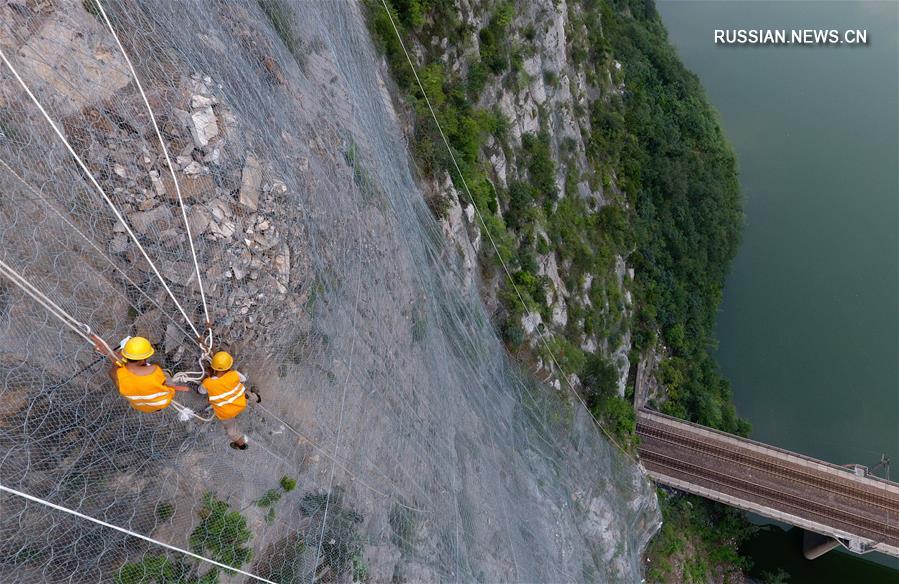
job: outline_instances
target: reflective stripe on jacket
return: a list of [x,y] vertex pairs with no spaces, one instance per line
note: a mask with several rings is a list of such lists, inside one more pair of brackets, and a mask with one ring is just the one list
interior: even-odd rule
[[132,408],[142,412],[149,413],[158,411],[168,406],[172,401],[174,394],[174,389],[166,386],[166,378],[164,372],[157,365],[152,373],[143,376],[134,374],[125,366],[117,368],[117,377],[119,393],[127,399]]
[[232,369],[220,377],[215,376],[204,379],[201,384],[206,388],[209,401],[216,416],[221,420],[232,418],[241,413],[246,407],[245,387],[239,373]]

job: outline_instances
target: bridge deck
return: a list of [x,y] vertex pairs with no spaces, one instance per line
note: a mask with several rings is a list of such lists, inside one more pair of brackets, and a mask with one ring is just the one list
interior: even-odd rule
[[870,548],[899,557],[899,485],[874,478],[857,476],[851,470],[645,410],[640,410],[637,419],[637,431],[641,441],[639,449],[641,458],[650,475],[659,482],[824,534],[860,542]]

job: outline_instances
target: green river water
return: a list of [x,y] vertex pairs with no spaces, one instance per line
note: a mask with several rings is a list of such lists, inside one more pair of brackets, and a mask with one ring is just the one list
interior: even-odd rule
[[[737,153],[746,214],[743,240],[729,277],[718,322],[718,362],[732,386],[739,414],[751,422],[755,439],[840,464],[852,462],[873,466],[884,453],[894,461],[893,480],[899,478],[899,183],[899,158],[898,1],[725,1],[663,0],[657,4],[671,39],[686,66],[698,75]],[[830,554],[816,563],[802,561],[795,535],[771,529],[745,546],[759,572],[783,565],[792,575],[791,582],[899,582],[899,573],[846,554]],[[725,29],[867,29],[868,46],[715,46],[714,30]],[[867,559],[899,569],[899,559],[870,555]]]

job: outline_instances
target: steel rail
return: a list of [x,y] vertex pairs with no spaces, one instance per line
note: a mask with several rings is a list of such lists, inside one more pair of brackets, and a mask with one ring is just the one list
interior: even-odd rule
[[738,452],[685,435],[673,430],[662,429],[657,427],[649,427],[638,421],[637,430],[638,435],[646,435],[654,439],[734,463],[753,467],[759,470],[779,477],[815,487],[836,495],[881,508],[888,513],[899,513],[899,497],[892,499],[866,489],[866,485],[854,484],[847,478],[844,483],[835,477],[831,478],[805,471],[790,465],[791,463],[772,457],[768,459],[752,456],[744,452]]
[[[804,460],[819,465],[828,467],[835,470],[845,472],[848,467],[822,460],[797,452],[792,451],[748,438],[740,437],[735,435],[686,420],[674,417],[649,408],[644,407],[637,410],[637,419],[649,420],[656,424],[670,422],[675,425],[689,427],[722,438],[734,439],[746,445],[754,445],[791,457]],[[882,483],[884,488],[891,487],[899,488],[899,483],[893,482],[870,473],[865,479],[874,483]]]
[[[749,496],[748,501],[759,505],[759,501],[753,501],[752,497],[774,502],[776,507],[789,507],[804,513],[822,518],[824,523],[879,543],[888,543],[892,545],[899,543],[899,527],[879,521],[859,516],[843,510],[796,495],[719,471],[706,468],[699,465],[681,460],[663,453],[645,450],[643,458],[650,466],[658,466],[662,470],[670,469],[705,482],[721,485],[727,489],[718,490],[723,494],[728,494],[728,490],[744,492]],[[836,523],[851,526],[851,529],[840,528]]]

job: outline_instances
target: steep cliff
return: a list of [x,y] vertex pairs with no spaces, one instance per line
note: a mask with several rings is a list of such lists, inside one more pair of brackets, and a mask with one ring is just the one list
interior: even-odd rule
[[[575,392],[620,444],[631,447],[634,433],[632,398],[677,416],[736,433],[748,433],[748,425],[736,417],[728,386],[709,354],[725,276],[739,240],[741,207],[734,156],[696,77],[684,69],[670,43],[652,2],[623,0],[499,1],[372,0],[368,3],[370,27],[396,83],[393,96],[404,106],[411,148],[423,180],[430,183],[429,203],[457,252],[457,266],[465,286],[477,286],[507,347],[539,376],[564,393]],[[744,532],[742,521],[724,509],[686,502],[674,497],[665,510],[673,525],[653,548],[653,560],[676,568],[652,570],[651,577],[679,581],[688,566],[709,566],[707,573],[727,576],[739,572],[736,544]],[[690,541],[689,552],[668,545],[677,530]],[[701,526],[711,522],[719,526],[709,532]],[[453,155],[447,156],[444,135]]]
[[[508,356],[490,320],[502,305],[507,340],[531,326],[505,292],[491,293],[500,273],[476,269],[486,244],[469,206],[447,195],[445,151],[416,140],[412,159],[429,166],[435,193],[421,193],[401,127],[408,118],[395,108],[360,6],[352,3],[106,2],[58,0],[0,3],[0,47],[10,64],[0,68],[0,258],[75,319],[110,341],[140,333],[158,344],[157,362],[174,371],[195,369],[204,349],[207,307],[215,349],[229,348],[264,400],[237,418],[251,439],[248,452],[232,451],[217,421],[182,420],[170,409],[148,415],[131,410],[110,384],[92,349],[11,281],[0,287],[0,484],[14,491],[0,493],[0,573],[2,581],[231,581],[217,562],[272,581],[636,581],[642,576],[641,555],[659,520],[654,491],[635,463],[604,439],[580,403],[537,382]],[[508,115],[536,107],[530,118],[500,131],[506,117],[468,105],[452,132],[487,140],[496,171],[468,183],[497,210],[510,208],[513,187],[524,215],[553,209],[557,190],[568,191],[565,221],[532,230],[531,277],[517,276],[530,303],[547,305],[538,318],[558,328],[597,320],[574,309],[588,303],[607,315],[577,342],[626,353],[629,274],[615,238],[614,174],[574,176],[554,161],[565,152],[576,162],[588,152],[573,117],[543,120],[538,111],[548,103],[577,105],[582,98],[548,68],[561,63],[568,44],[558,38],[545,66],[538,56],[514,58],[535,75],[533,94],[510,93],[485,72],[478,95],[505,101]],[[579,240],[594,222],[602,222],[603,270],[573,271],[584,254],[554,250],[555,242]],[[512,63],[503,34],[506,17],[481,16],[493,32],[477,45]],[[488,218],[500,254],[520,256],[512,236]],[[124,55],[129,55],[160,129],[160,140]],[[177,400],[205,417],[205,397],[179,393]],[[570,129],[573,142],[549,136],[554,127]],[[476,147],[459,154],[462,165],[482,156]],[[564,18],[551,26],[556,35],[570,35]],[[610,377],[602,362],[591,365],[597,379]],[[459,257],[445,237],[471,249]],[[440,50],[471,50],[451,42]],[[194,552],[191,558],[160,544]],[[614,340],[601,327],[621,330]]]
[[[532,364],[534,373],[549,380],[557,389],[584,391],[595,411],[622,411],[620,436],[626,437],[631,419],[623,399],[630,369],[633,270],[625,264],[633,244],[628,240],[625,214],[628,205],[619,188],[614,165],[600,163],[590,111],[623,92],[614,60],[588,58],[587,36],[601,33],[588,27],[588,14],[578,2],[470,3],[463,1],[454,6],[437,3],[395,3],[395,18],[409,38],[423,81],[460,164],[461,176],[454,177],[457,189],[463,177],[469,193],[452,188],[447,171],[457,174],[445,156],[435,151],[440,144],[419,93],[411,81],[403,55],[379,2],[370,4],[372,25],[402,91],[416,101],[412,149],[426,178],[433,177],[431,204],[458,250],[465,282],[477,281],[505,341]],[[480,271],[474,257],[481,257]],[[569,380],[558,379],[563,371]]]
[[[633,422],[622,399],[637,377],[636,362],[642,360],[650,384],[663,390],[657,404],[675,414],[734,431],[745,431],[730,405],[729,390],[707,354],[725,275],[739,238],[740,206],[734,157],[698,82],[678,61],[651,2],[548,1],[471,3],[396,0],[389,19],[382,1],[369,2],[370,25],[397,83],[399,100],[410,105],[411,146],[424,178],[432,180],[431,206],[458,249],[465,282],[477,281],[508,346],[534,365],[534,370],[584,394],[591,408],[625,439]],[[407,39],[424,92],[414,78],[396,33]],[[438,126],[443,130],[455,156],[447,157]],[[435,110],[437,123],[430,119],[429,105]],[[481,257],[480,274],[472,259]]]

